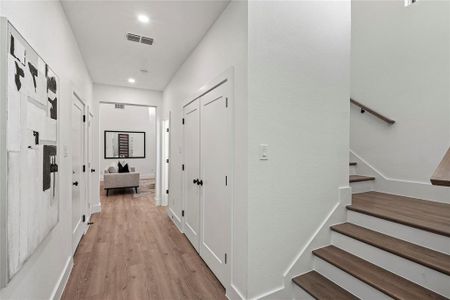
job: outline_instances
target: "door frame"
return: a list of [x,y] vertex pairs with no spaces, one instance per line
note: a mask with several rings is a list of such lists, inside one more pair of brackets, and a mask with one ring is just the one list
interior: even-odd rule
[[88,230],[91,217],[93,213],[93,205],[94,193],[97,189],[98,192],[98,186],[92,182],[95,177],[93,173],[97,171],[93,167],[95,166],[94,161],[95,157],[94,138],[94,114],[91,110],[89,106],[87,106],[86,123],[85,122],[86,130],[87,134],[86,139],[87,144],[86,159],[87,194],[88,214],[86,217],[86,232]]
[[[82,226],[81,231],[83,233],[80,238],[75,242],[73,232],[73,223],[71,228],[72,234],[72,254],[74,254],[83,236],[88,230],[87,222],[90,218],[89,200],[88,193],[88,178],[87,172],[81,172],[80,177],[81,181],[79,186],[82,186],[82,191],[80,191],[81,214],[80,218],[81,222],[78,226]],[[87,148],[88,140],[86,121],[86,117],[89,110],[87,103],[74,90],[72,94],[71,109],[74,106],[77,101],[82,104],[82,108],[81,112],[83,117],[82,124],[82,152],[81,156],[82,164],[87,167]],[[73,215],[73,210],[72,203],[73,205],[72,193],[71,194],[71,218]],[[74,148],[72,143],[71,148],[71,154],[73,155]],[[73,119],[73,111],[71,110],[71,124]],[[83,214],[85,218],[83,223]],[[73,163],[73,158],[71,162]],[[72,168],[73,171],[73,164]]]
[[[230,193],[231,201],[229,211],[230,222],[229,233],[229,241],[226,274],[226,281],[224,284],[226,291],[232,291],[232,278],[234,262],[234,255],[233,251],[234,247],[234,213],[233,215],[235,204],[235,160],[235,138],[236,134],[235,123],[235,109],[234,100],[235,96],[234,81],[234,67],[231,67],[216,77],[215,79],[199,88],[198,91],[188,98],[182,103],[181,110],[184,111],[184,107],[195,101],[219,86],[226,83],[228,84],[229,97],[228,102],[230,111],[229,115],[230,133],[230,158],[231,162],[229,183],[230,181]],[[182,190],[183,196],[182,205],[182,209],[185,210],[184,191],[185,193],[184,184],[182,184]],[[181,228],[184,233],[184,218],[181,219]],[[203,223],[200,217],[200,228],[202,228]],[[184,142],[183,144],[183,163],[184,165]],[[200,206],[200,214],[203,212]],[[200,229],[200,235],[202,235],[202,229]],[[181,135],[184,141],[184,134]],[[181,174],[182,178],[185,174]]]
[[[103,133],[100,132],[101,124],[100,114],[101,104],[121,104],[127,106],[135,106],[140,107],[155,108],[155,146],[154,150],[156,155],[155,158],[156,159],[155,166],[155,196],[154,198],[156,206],[162,206],[161,196],[162,180],[161,171],[160,171],[162,164],[162,155],[159,149],[161,149],[162,131],[162,126],[159,126],[160,122],[160,112],[161,108],[156,105],[145,104],[141,104],[126,102],[104,101],[99,101],[98,106],[98,118],[97,124],[98,126],[97,139],[100,139]],[[100,168],[100,163],[102,155],[104,149],[100,149],[102,144],[101,142],[98,143],[99,161],[98,165]]]

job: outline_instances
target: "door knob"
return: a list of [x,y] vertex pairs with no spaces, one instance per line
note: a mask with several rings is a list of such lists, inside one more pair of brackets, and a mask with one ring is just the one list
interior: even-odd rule
[[197,184],[201,186],[203,185],[203,181],[202,180],[198,180],[198,183]]
[[94,173],[95,171],[95,169],[91,169],[91,173]]
[[76,181],[72,183],[74,187],[75,186],[78,186],[78,181]]
[[194,184],[198,184],[198,179],[194,179],[193,182]]

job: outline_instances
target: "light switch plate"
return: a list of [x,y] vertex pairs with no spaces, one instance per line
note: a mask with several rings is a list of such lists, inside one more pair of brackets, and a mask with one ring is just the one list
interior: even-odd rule
[[266,144],[260,144],[259,151],[260,149],[259,154],[260,152],[259,156],[259,159],[262,160],[268,160],[268,145]]

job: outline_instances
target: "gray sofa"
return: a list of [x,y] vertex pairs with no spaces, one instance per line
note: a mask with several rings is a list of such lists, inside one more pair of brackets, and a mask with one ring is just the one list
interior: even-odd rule
[[119,173],[115,170],[111,170],[111,168],[104,170],[104,188],[108,197],[109,194],[109,190],[114,189],[130,188],[134,188],[137,194],[139,186],[140,178],[140,173],[135,171],[136,168],[130,167],[130,173]]

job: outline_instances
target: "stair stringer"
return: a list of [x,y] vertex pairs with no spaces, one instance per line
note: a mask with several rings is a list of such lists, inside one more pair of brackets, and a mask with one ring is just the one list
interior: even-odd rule
[[450,204],[450,189],[445,187],[435,186],[428,182],[423,182],[392,178],[388,177],[359,155],[350,149],[350,161],[354,161],[357,162],[357,173],[372,176],[376,178],[374,182],[374,191],[416,198]]
[[255,297],[255,299],[298,299],[298,291],[299,287],[292,282],[292,278],[313,270],[314,264],[314,256],[311,251],[331,244],[331,226],[342,223],[346,221],[346,206],[351,204],[352,193],[350,185],[338,188],[338,201],[329,212],[325,218],[298,253],[287,268],[283,274],[283,284],[278,288],[268,293]]

